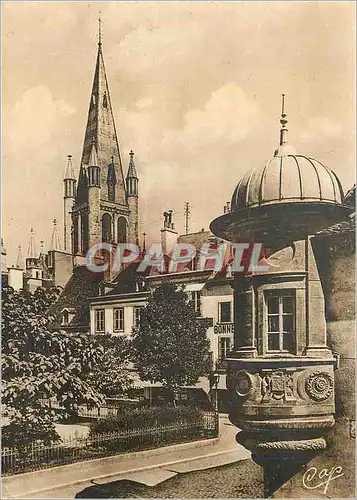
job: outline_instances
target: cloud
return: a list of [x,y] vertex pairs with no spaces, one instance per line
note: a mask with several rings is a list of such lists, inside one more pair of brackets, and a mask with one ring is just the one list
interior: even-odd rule
[[300,133],[300,139],[303,141],[310,142],[323,142],[327,140],[336,138],[341,136],[342,132],[342,128],[340,124],[335,123],[328,119],[320,116],[312,118],[308,121],[308,127]]
[[14,152],[21,150],[21,155],[25,155],[27,150],[36,151],[47,143],[51,138],[56,129],[60,130],[63,123],[62,119],[74,113],[75,109],[63,100],[56,100],[48,88],[44,86],[40,85],[26,90],[10,111],[9,115],[9,119],[6,123],[5,129],[11,149]]
[[197,143],[202,141],[205,143],[212,143],[216,146],[218,141],[229,142],[239,142],[246,138],[253,126],[257,121],[259,114],[259,109],[257,103],[247,97],[243,90],[238,85],[232,84],[227,84],[211,94],[210,100],[206,103],[203,109],[193,110],[188,112],[185,117],[185,126],[180,140],[184,143]]

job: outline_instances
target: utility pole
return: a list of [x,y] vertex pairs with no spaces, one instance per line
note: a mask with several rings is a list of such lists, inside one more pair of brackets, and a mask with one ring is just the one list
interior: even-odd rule
[[184,212],[185,218],[185,234],[188,234],[189,230],[189,226],[190,212],[190,206],[189,202],[185,202]]

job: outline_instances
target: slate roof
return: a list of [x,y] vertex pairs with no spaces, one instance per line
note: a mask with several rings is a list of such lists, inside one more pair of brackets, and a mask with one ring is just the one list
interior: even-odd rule
[[[320,231],[313,236],[318,239],[328,237],[336,237],[345,235],[349,235],[354,236],[356,227],[355,212],[353,212],[348,218]],[[346,193],[344,203],[352,207],[355,207],[355,203],[356,185],[355,185]]]
[[210,238],[214,237],[213,233],[210,232],[212,231],[207,231],[201,230],[201,231],[193,233],[185,234],[178,236],[177,242],[180,243],[185,243],[194,245],[197,249],[201,247],[203,243],[207,242]]
[[91,272],[86,266],[79,266],[74,268],[73,273],[60,296],[48,311],[48,315],[55,317],[52,326],[54,329],[63,328],[62,324],[62,312],[65,308],[74,312],[74,316],[69,324],[65,326],[66,331],[68,329],[81,331],[89,329],[89,305],[88,298],[98,295],[99,290],[99,286],[103,278],[103,274]]
[[137,283],[141,283],[145,277],[149,274],[151,268],[147,268],[145,272],[138,273],[138,267],[141,263],[141,259],[137,259],[119,272],[108,285],[113,289],[104,295],[113,295],[131,293],[142,291],[141,286],[139,290],[137,288]]

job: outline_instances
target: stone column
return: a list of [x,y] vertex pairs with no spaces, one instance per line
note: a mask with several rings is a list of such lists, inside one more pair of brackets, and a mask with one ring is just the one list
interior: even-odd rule
[[310,236],[305,239],[305,269],[307,274],[306,289],[306,345],[305,354],[310,357],[331,357],[331,352],[326,343],[325,301],[322,287],[314,254],[311,247]]

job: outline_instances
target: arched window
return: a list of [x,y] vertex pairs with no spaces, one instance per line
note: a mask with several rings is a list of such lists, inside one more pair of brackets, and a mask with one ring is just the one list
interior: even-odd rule
[[73,238],[73,253],[76,254],[79,252],[79,242],[78,219],[78,215],[74,216],[73,216],[72,222]]
[[106,214],[103,215],[102,220],[102,241],[105,242],[111,242],[112,240],[112,219],[110,215],[106,213]]
[[127,222],[125,218],[120,216],[117,222],[117,242],[120,243],[126,243],[127,241]]
[[88,250],[89,236],[89,226],[88,215],[89,214],[85,213],[81,215],[81,245],[82,251],[85,255],[86,254]]

